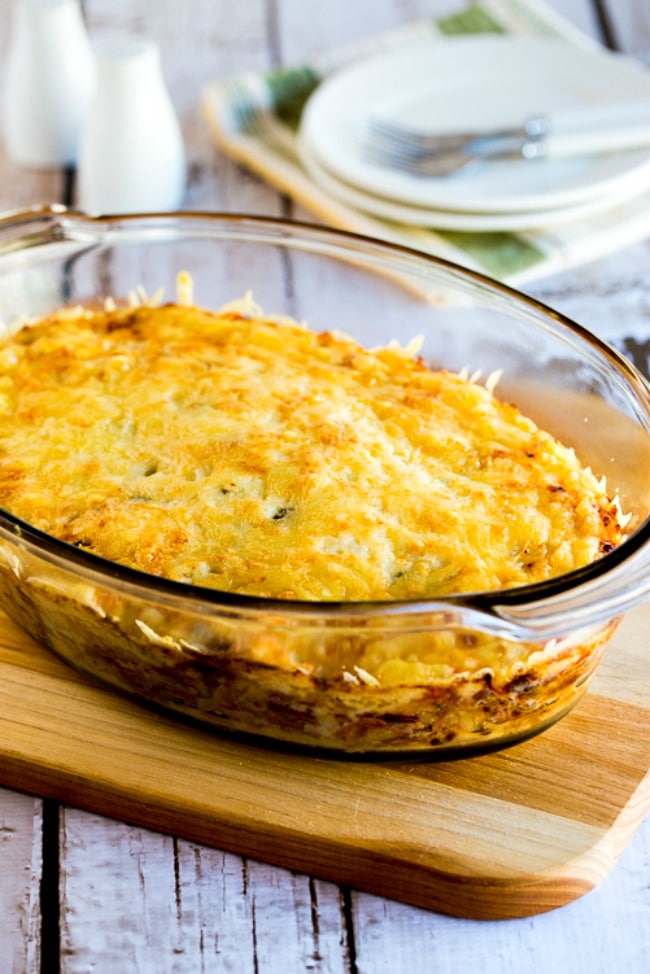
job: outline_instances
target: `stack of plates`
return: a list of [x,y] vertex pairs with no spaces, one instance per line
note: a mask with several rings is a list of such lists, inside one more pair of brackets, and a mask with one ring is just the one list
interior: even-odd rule
[[556,39],[484,35],[453,38],[443,45],[433,39],[372,57],[335,74],[322,83],[306,105],[298,138],[302,160],[312,179],[334,197],[362,211],[391,221],[450,230],[489,231],[537,229],[606,211],[650,189],[650,146],[597,154],[538,160],[498,160],[469,166],[451,176],[422,178],[379,165],[368,157],[366,142],[372,118],[379,118],[420,131],[490,130],[521,124],[526,117],[543,112],[552,118],[601,106],[606,114],[618,103],[650,101],[650,72],[635,62],[592,46],[579,47]]

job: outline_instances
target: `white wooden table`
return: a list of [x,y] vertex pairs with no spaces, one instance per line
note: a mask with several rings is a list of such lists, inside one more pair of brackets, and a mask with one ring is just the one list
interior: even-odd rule
[[[301,971],[428,974],[472,971],[480,974],[642,973],[650,966],[650,820],[641,827],[609,877],[585,897],[552,913],[521,920],[490,922],[452,919],[125,824],[22,793],[0,789],[0,974],[52,972],[95,974],[235,971],[239,974]],[[182,123],[189,158],[187,208],[255,212],[301,218],[310,217],[214,149],[197,111],[202,86],[216,77],[240,71],[301,62],[315,52],[418,18],[459,9],[463,0],[182,0],[86,0],[84,7],[90,28],[116,26],[144,31],[159,43],[168,84]],[[647,242],[580,268],[539,282],[527,290],[617,344],[647,372],[650,344],[650,228]],[[591,35],[650,64],[650,2],[646,0],[554,0],[554,7]],[[0,147],[0,210],[57,199],[72,202],[70,173],[26,171],[6,160]],[[0,57],[6,49],[10,3],[0,4]]]

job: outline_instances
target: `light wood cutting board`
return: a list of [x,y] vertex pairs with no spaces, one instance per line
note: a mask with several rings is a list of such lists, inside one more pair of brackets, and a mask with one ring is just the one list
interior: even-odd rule
[[567,718],[537,738],[498,754],[446,764],[368,763],[297,756],[241,743],[158,716],[78,676],[0,614],[0,784],[64,802],[105,815],[325,878],[426,908],[463,917],[494,919],[531,915],[561,906],[588,891],[606,876],[650,807],[650,603],[630,614],[615,637],[588,694]]

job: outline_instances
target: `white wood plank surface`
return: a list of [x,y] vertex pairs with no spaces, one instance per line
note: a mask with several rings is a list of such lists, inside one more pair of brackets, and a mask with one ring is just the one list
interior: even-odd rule
[[[232,971],[238,974],[274,974],[315,971],[325,974],[454,974],[471,970],[477,974],[643,974],[650,954],[650,820],[639,830],[610,876],[588,896],[554,913],[522,920],[494,923],[463,921],[436,915],[69,808],[61,808],[57,858],[49,834],[43,875],[43,804],[39,799],[0,789],[0,974],[31,974],[59,970],[55,939],[60,932],[62,974],[165,974]],[[198,100],[203,84],[218,76],[280,64],[300,63],[315,53],[411,20],[461,8],[459,0],[237,0],[85,0],[84,9],[93,32],[115,27],[145,32],[159,43],[168,86],[181,120],[189,158],[187,207],[305,216],[262,182],[215,151],[198,115]],[[540,282],[529,291],[646,362],[643,344],[650,336],[650,244],[645,244]],[[0,153],[0,210],[64,198],[65,174],[20,170]],[[621,48],[650,64],[650,7],[645,0],[606,0],[606,29]],[[599,38],[600,20],[593,0],[553,0],[552,6],[578,26]],[[7,46],[10,3],[0,3],[0,66]],[[45,941],[49,954],[41,956],[41,879],[47,891]],[[52,887],[60,887],[60,904],[52,903]]]
[[5,974],[21,974],[28,971],[37,971],[40,961],[40,883],[42,848],[42,801],[0,788],[0,973]]
[[647,39],[650,33],[650,5],[644,0],[637,0],[633,2],[616,3],[615,0],[610,0],[605,6],[607,19],[614,44],[618,49],[622,50],[646,64],[650,66],[650,53],[648,49]]
[[101,959],[101,970],[140,972],[230,971],[321,970],[345,972],[346,937],[340,890],[335,886],[235,856],[66,808],[62,831],[64,837],[62,891],[65,908],[62,931],[63,967],[65,974],[86,974]]

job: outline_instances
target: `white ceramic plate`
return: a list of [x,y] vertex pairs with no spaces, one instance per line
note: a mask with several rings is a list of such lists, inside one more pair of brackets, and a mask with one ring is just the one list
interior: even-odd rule
[[554,227],[569,223],[605,212],[638,195],[636,188],[624,183],[617,191],[559,208],[497,213],[475,213],[450,210],[421,208],[373,195],[340,180],[322,165],[304,137],[299,138],[298,145],[302,163],[312,180],[333,197],[355,209],[388,221],[436,230],[452,230],[474,232],[526,231]]
[[598,104],[609,107],[618,101],[638,100],[650,94],[650,71],[624,57],[596,48],[582,48],[558,39],[480,35],[419,42],[397,52],[376,55],[335,74],[322,83],[305,106],[301,132],[319,162],[337,178],[375,196],[421,208],[480,213],[498,213],[562,208],[617,190],[626,184],[630,193],[650,186],[650,153],[645,149],[553,160],[491,162],[442,178],[419,178],[374,164],[363,153],[370,117],[379,116],[421,130],[455,131],[516,125],[531,114],[576,112]]

